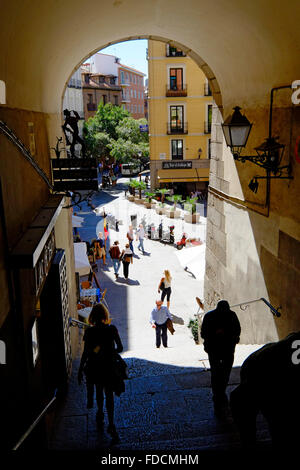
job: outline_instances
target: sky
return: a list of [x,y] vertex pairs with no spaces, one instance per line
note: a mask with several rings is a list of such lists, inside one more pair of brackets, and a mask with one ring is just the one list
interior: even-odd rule
[[127,41],[115,44],[101,50],[99,52],[116,56],[120,58],[120,62],[125,65],[132,67],[142,72],[146,75],[145,80],[148,76],[148,62],[146,58],[147,40],[142,39],[138,40]]

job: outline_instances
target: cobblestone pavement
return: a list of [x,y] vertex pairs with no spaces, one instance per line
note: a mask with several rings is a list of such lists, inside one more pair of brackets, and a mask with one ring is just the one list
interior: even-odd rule
[[[77,385],[77,372],[82,344],[79,344],[78,357],[74,362],[72,375],[66,400],[61,406],[55,431],[51,444],[51,449],[68,450],[101,451],[112,448],[116,451],[133,451],[137,450],[168,451],[238,449],[240,445],[238,434],[230,416],[224,421],[219,421],[215,418],[212,405],[208,359],[202,345],[196,345],[187,325],[197,311],[196,296],[203,297],[203,281],[194,278],[182,268],[176,256],[176,249],[151,240],[145,240],[146,255],[140,253],[135,242],[135,258],[129,274],[130,279],[127,283],[121,275],[116,282],[110,259],[107,268],[98,260],[98,278],[102,289],[107,288],[107,300],[113,320],[119,331],[124,347],[122,356],[128,364],[129,378],[126,382],[126,392],[115,398],[115,421],[121,442],[112,446],[110,438],[106,432],[107,416],[103,430],[96,426],[96,402],[93,410],[87,410],[85,387]],[[157,287],[164,269],[169,269],[173,278],[170,310],[173,315],[175,331],[174,336],[168,335],[168,348],[155,348],[154,332],[149,323],[150,313],[158,296]],[[86,218],[84,229],[79,229],[83,240],[94,238],[102,223],[101,217],[97,217],[86,205],[77,214]],[[235,360],[227,393],[239,383],[239,367],[247,356],[260,345],[237,345]],[[111,205],[120,203],[117,197],[122,198],[121,204],[131,204],[124,200],[123,193],[116,190],[116,199],[112,198],[112,194],[100,194],[92,204],[98,206],[104,203],[106,209]],[[127,219],[117,232],[110,228],[110,239],[119,239],[122,246],[126,240]],[[262,420],[258,434],[261,442],[269,440],[269,434]]]

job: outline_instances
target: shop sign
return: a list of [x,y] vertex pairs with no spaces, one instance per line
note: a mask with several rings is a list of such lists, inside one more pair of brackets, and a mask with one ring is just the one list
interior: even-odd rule
[[36,296],[38,296],[40,292],[42,286],[48,274],[51,264],[52,259],[55,252],[55,239],[54,232],[53,229],[45,245],[37,263],[35,267],[35,280]]
[[162,169],[187,169],[192,168],[192,161],[169,161],[167,162],[163,162],[162,165]]

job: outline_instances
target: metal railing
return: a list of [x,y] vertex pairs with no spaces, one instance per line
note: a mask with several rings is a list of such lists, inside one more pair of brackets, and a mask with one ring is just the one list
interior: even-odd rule
[[12,450],[17,450],[23,443],[28,437],[38,424],[44,416],[53,403],[56,399],[57,390],[55,390],[53,398],[52,398],[43,410],[29,427],[19,440]]
[[[240,307],[239,308],[244,311],[247,310],[247,309],[250,304],[262,301],[263,302],[268,306],[271,312],[274,316],[279,317],[281,316],[281,314],[278,310],[282,308],[280,307],[276,308],[269,303],[265,298],[260,298],[252,300],[243,302],[238,304],[230,305],[231,310],[232,309],[236,307]],[[203,316],[208,312],[206,311],[207,312],[198,313],[195,315],[199,318],[203,318]]]
[[187,85],[185,84],[167,84],[166,87],[166,96],[174,97],[175,96],[187,96]]
[[168,135],[175,134],[187,134],[188,132],[188,125],[185,121],[185,123],[178,123],[168,122],[167,125],[167,133]]

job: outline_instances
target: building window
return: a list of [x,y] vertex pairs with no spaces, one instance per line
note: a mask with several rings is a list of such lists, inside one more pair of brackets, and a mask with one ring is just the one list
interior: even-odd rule
[[118,95],[114,95],[114,104],[117,105],[118,105]]
[[182,90],[183,88],[183,69],[181,68],[171,68],[170,71],[170,77],[169,75],[170,83],[170,89],[173,90]]
[[116,77],[110,77],[110,83],[111,85],[115,85],[116,83]]
[[100,85],[101,83],[105,83],[105,77],[103,76],[99,76],[99,81]]
[[122,70],[121,72],[121,84],[124,84],[125,82],[124,72]]
[[204,126],[204,132],[207,134],[211,133],[212,117],[212,104],[208,104],[207,107],[207,119]]
[[183,130],[184,118],[183,120],[184,114],[184,107],[182,106],[170,106],[170,122],[171,132],[174,131],[181,131]]
[[137,97],[136,90],[134,90],[134,98],[136,98]]
[[171,140],[171,154],[172,160],[178,160],[178,159],[182,160],[183,158],[183,140],[179,139],[180,140],[175,139],[177,140]]
[[85,74],[85,83],[88,84],[89,84],[89,80],[90,78],[89,74]]
[[167,57],[175,57],[186,56],[186,54],[184,52],[177,48],[168,44],[166,49],[166,53]]
[[92,94],[88,94],[88,102],[90,105],[93,101],[93,95]]
[[105,105],[107,102],[107,95],[103,95],[102,99],[103,97],[103,104]]

